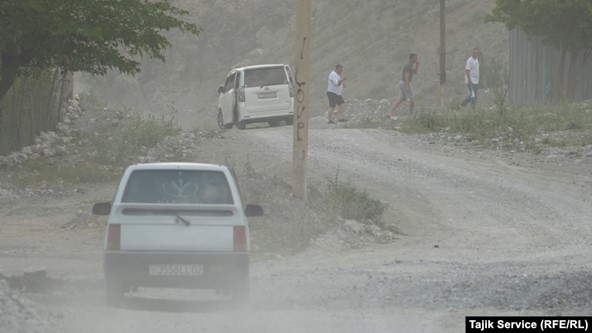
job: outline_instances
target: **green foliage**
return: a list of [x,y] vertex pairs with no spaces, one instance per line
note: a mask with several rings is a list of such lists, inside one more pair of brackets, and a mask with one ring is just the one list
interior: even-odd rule
[[[523,1],[507,0],[497,0],[496,5],[491,14],[486,17],[486,21],[504,23],[508,29],[519,28],[525,32],[529,37],[538,37],[545,43],[559,51],[561,55],[560,60],[555,62],[555,71],[552,90],[554,100],[559,101],[565,98],[573,99],[576,73],[576,60],[582,50],[592,49],[592,12],[589,0],[571,0],[567,1],[547,0],[527,0]],[[563,78],[567,78],[567,89],[565,96],[563,92]],[[571,55],[571,60],[565,64],[568,51]]]
[[397,128],[397,122],[385,121],[382,119],[371,118],[366,116],[358,120],[351,120],[345,124],[345,128],[381,128],[385,129],[394,130]]
[[86,163],[74,165],[63,165],[59,163],[52,163],[46,158],[37,158],[28,160],[18,167],[18,172],[7,172],[0,177],[0,182],[8,183],[18,187],[37,187],[45,185],[50,186],[65,186],[76,185],[86,183],[96,183],[108,181],[115,181],[121,174],[115,173],[107,167],[92,163]]
[[95,109],[101,109],[107,106],[107,104],[99,99],[95,92],[91,90],[92,91],[85,91],[81,93],[78,95],[79,99],[79,103],[80,107],[84,110]]
[[[75,185],[83,183],[93,183],[118,180],[121,170],[129,164],[136,163],[139,156],[162,142],[169,136],[178,134],[179,130],[173,120],[159,119],[151,117],[147,119],[130,119],[89,134],[84,134],[77,140],[77,144],[82,145],[83,154],[90,154],[91,158],[78,159],[70,160],[70,157],[55,157],[40,156],[29,159],[20,165],[13,168],[7,168],[6,172],[0,173],[0,183],[8,183],[21,187],[37,187],[43,184],[52,185]],[[180,156],[172,156],[172,160],[181,161]]]
[[94,161],[98,163],[107,163],[119,166],[125,166],[136,161],[137,157],[147,150],[155,146],[169,136],[178,134],[179,130],[173,120],[157,119],[154,116],[147,119],[132,119],[121,124],[102,131],[93,133],[88,139],[95,152],[94,157]]
[[589,0],[571,0],[567,1],[547,0],[528,0],[524,1],[508,0],[496,0],[496,6],[490,14],[486,16],[486,21],[504,23],[508,29],[519,27],[529,35],[542,37],[544,41],[558,48],[564,48],[574,51],[584,48],[592,48],[592,7]]
[[134,74],[140,72],[140,64],[137,58],[145,55],[165,61],[162,50],[172,46],[164,34],[171,30],[178,30],[196,35],[200,33],[197,26],[177,18],[189,14],[164,0],[149,1],[145,0],[21,0],[21,1],[0,1],[0,53],[2,61],[0,65],[0,100],[18,74],[34,74],[49,68],[59,68],[65,71],[82,71],[103,76],[109,69],[115,69],[128,74]]
[[[479,109],[475,110],[468,108],[457,110],[452,109],[441,113],[421,110],[416,117],[401,120],[400,130],[407,133],[423,133],[434,132],[447,133],[451,136],[458,136],[471,142],[476,145],[504,149],[541,151],[543,146],[574,146],[590,144],[592,140],[592,136],[588,134],[592,129],[592,113],[583,106],[574,104],[565,104],[539,107],[516,109],[507,104],[507,88],[498,88],[493,91],[494,107],[490,110]],[[559,138],[547,137],[558,133]]]
[[489,59],[486,61],[481,62],[481,66],[480,70],[482,79],[484,83],[484,87],[489,88],[496,88],[503,87],[508,81],[509,74],[507,66],[503,66],[501,61],[497,59]]
[[[586,133],[592,132],[592,112],[585,106],[574,104],[564,104],[518,109],[511,106],[507,101],[508,91],[506,87],[492,89],[492,100],[493,106],[487,110],[483,109],[459,108],[460,100],[452,99],[447,105],[447,110],[441,111],[419,109],[414,115],[409,117],[405,116],[394,122],[388,122],[378,119],[366,118],[356,121],[350,121],[346,126],[350,128],[380,128],[390,130],[396,130],[410,134],[441,133],[443,137],[457,141],[467,141],[474,145],[498,149],[519,150],[528,150],[539,154],[545,146],[576,146],[592,144],[592,135]],[[557,133],[558,137],[552,138],[547,136]]]
[[412,121],[417,124],[418,128],[424,129],[428,131],[433,131],[443,126],[443,123],[440,116],[439,112],[432,110],[426,111],[428,110],[422,110],[416,114]]
[[380,201],[371,197],[366,191],[357,189],[354,185],[348,182],[340,182],[337,173],[335,179],[329,182],[327,194],[327,201],[329,205],[337,215],[345,219],[352,219],[364,223],[372,223],[380,225],[382,216],[388,206]]
[[493,95],[493,99],[492,101],[496,110],[501,119],[503,118],[509,109],[508,99],[507,99],[509,92],[509,88],[502,86],[492,89]]

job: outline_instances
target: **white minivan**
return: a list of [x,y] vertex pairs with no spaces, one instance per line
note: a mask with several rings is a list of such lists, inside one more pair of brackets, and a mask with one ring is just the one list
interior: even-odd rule
[[232,69],[226,78],[225,84],[217,89],[219,94],[217,121],[219,128],[231,128],[234,124],[239,129],[244,129],[247,123],[266,122],[271,126],[278,126],[283,120],[289,125],[293,124],[294,110],[294,104],[293,100],[294,92],[292,73],[288,64],[267,64]]
[[125,293],[138,287],[155,287],[211,289],[230,293],[235,301],[245,302],[249,295],[249,225],[246,216],[259,216],[264,213],[260,205],[243,205],[234,171],[225,166],[193,163],[151,163],[131,165],[125,172],[112,202],[97,203],[93,207],[93,214],[108,215],[104,244],[104,267],[107,302],[116,305],[123,300]]

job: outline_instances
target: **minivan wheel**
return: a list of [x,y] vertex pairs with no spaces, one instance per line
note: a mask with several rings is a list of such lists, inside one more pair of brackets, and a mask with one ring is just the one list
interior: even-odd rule
[[106,288],[105,292],[106,300],[107,304],[111,306],[119,306],[123,300],[125,291],[124,287],[120,283],[108,282],[107,280],[106,284]]
[[217,116],[217,123],[220,129],[228,129],[232,127],[232,124],[228,125],[225,125],[224,122],[223,115],[221,110],[219,110]]
[[246,129],[245,128],[246,125],[245,122],[242,121],[237,123],[237,128],[240,130]]

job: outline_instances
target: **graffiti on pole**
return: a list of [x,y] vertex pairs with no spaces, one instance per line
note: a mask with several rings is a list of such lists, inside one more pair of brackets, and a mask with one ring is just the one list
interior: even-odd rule
[[[306,82],[300,79],[299,72],[300,74],[300,67],[297,67],[295,73],[295,79],[294,79],[297,89],[295,94],[296,108],[296,140],[299,142],[304,141],[302,132],[305,128],[305,123],[304,118],[306,115],[306,96],[307,92],[305,90]],[[300,55],[300,60],[304,60],[304,50],[306,46],[307,37],[302,38],[302,45]],[[302,147],[302,151],[299,157],[303,160],[306,156],[306,147]]]
[[294,109],[293,142],[293,190],[295,195],[306,200],[306,176],[308,145],[308,118],[309,86],[307,83],[309,78],[310,16],[310,7],[311,0],[297,0],[296,9],[296,39],[295,48],[296,67],[294,81]]

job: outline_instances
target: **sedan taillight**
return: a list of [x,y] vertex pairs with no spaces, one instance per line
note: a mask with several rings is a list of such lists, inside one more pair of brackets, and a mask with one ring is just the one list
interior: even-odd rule
[[107,237],[106,250],[120,250],[121,230],[121,225],[119,224],[109,224],[108,227],[107,233]]
[[247,243],[246,230],[245,226],[234,226],[234,238],[233,245],[234,243],[233,250],[236,252],[243,252],[247,251]]

